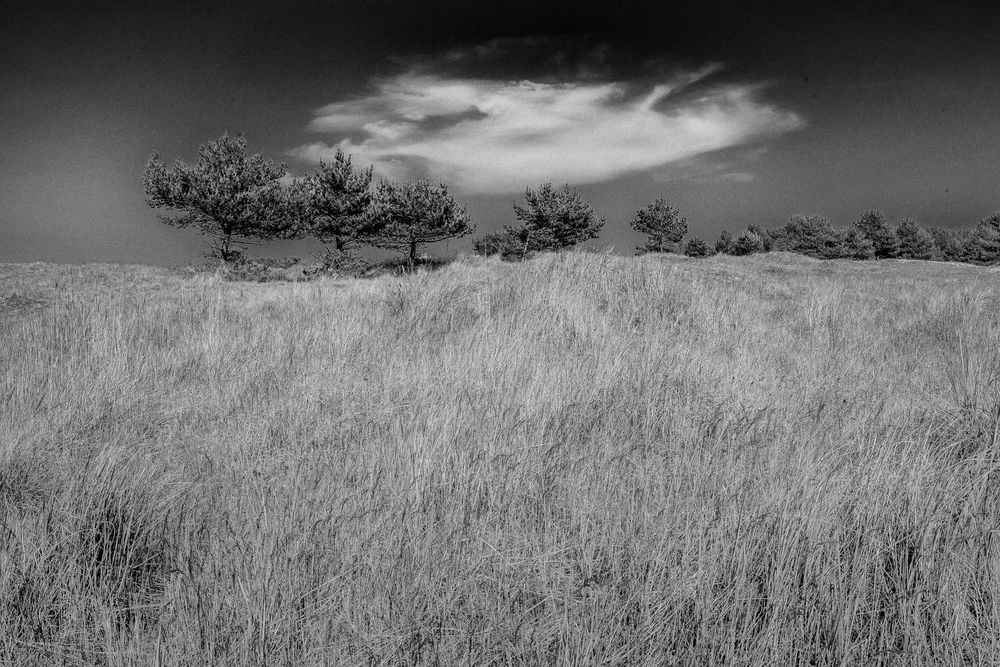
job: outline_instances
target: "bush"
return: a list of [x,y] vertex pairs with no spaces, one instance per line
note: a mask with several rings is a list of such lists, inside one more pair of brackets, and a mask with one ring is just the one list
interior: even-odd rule
[[848,257],[853,256],[846,244],[846,234],[843,230],[833,227],[825,217],[814,215],[806,216],[799,215],[791,217],[781,230],[779,250],[795,252],[822,259],[830,259]]
[[724,229],[721,233],[720,236],[715,245],[715,249],[717,253],[730,254],[734,243],[732,235],[729,231]]
[[702,258],[710,256],[714,253],[706,241],[699,235],[688,240],[684,248],[684,254],[690,257]]
[[249,258],[244,256],[239,261],[229,264],[223,274],[224,280],[240,282],[295,282],[305,280],[319,272],[317,267],[304,267],[299,257],[270,258]]
[[749,225],[748,230],[758,235],[763,243],[764,252],[770,252],[774,246],[774,240],[769,231],[756,225]]
[[734,255],[741,256],[765,252],[765,246],[764,241],[759,234],[748,229],[742,232],[733,245],[730,252]]
[[527,249],[510,231],[502,230],[497,232],[489,233],[473,241],[473,250],[475,254],[485,257],[499,255],[503,260],[510,261],[522,259],[527,255],[542,249],[539,236],[529,240]]

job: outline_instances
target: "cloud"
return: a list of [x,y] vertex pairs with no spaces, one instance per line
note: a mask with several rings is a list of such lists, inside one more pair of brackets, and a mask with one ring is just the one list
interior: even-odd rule
[[[425,177],[446,182],[467,193],[511,193],[548,181],[577,185],[605,181],[630,173],[643,172],[709,152],[797,129],[805,122],[796,114],[760,100],[763,86],[730,84],[706,86],[704,80],[719,69],[717,65],[673,73],[672,77],[640,83],[623,79],[603,80],[591,76],[569,81],[502,80],[464,76],[453,71],[441,72],[423,62],[396,76],[379,80],[368,97],[330,104],[317,110],[309,129],[337,136],[337,140],[313,142],[295,149],[292,154],[311,163],[330,159],[338,148],[352,154],[356,165],[374,164],[377,174],[395,179]],[[499,48],[490,43],[475,53],[483,59]],[[442,60],[451,63],[463,60],[463,52],[452,52]],[[743,181],[751,176],[742,172],[725,175]]]
[[756,180],[755,174],[747,170],[748,166],[759,161],[767,152],[767,147],[756,146],[737,155],[731,160],[720,160],[717,154],[707,156],[703,155],[672,163],[650,175],[655,182],[672,182],[687,181],[697,183],[748,183]]

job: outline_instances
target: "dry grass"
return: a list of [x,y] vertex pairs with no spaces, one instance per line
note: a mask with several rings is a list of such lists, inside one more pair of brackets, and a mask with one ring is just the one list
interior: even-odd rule
[[791,256],[686,260],[568,254],[515,265],[468,261],[434,274],[366,282],[244,285],[133,268],[73,269],[74,279],[53,286],[69,269],[1,266],[0,296],[32,301],[0,312],[0,663],[20,664],[900,664],[996,663],[1000,658],[1000,389],[998,382],[1000,275],[987,269],[916,262],[822,263]]

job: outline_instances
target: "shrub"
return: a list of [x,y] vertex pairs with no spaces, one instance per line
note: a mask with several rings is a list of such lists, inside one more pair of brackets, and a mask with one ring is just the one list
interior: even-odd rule
[[758,235],[763,243],[764,252],[770,252],[774,246],[774,239],[769,231],[756,225],[749,225],[748,230]]
[[688,240],[684,248],[684,254],[690,257],[702,258],[710,256],[714,253],[706,241],[699,235]]
[[730,254],[733,246],[733,238],[730,232],[724,229],[721,233],[720,236],[715,245],[715,249],[717,253]]
[[473,241],[473,250],[475,254],[485,257],[499,255],[504,261],[522,258],[522,247],[511,233],[502,230],[497,232],[489,233]]
[[833,227],[825,217],[816,215],[805,216],[798,215],[791,217],[782,229],[780,249],[823,259],[831,259],[851,256],[845,241],[845,232],[840,229]]
[[759,234],[748,229],[743,231],[736,240],[731,249],[731,254],[739,256],[747,255],[764,252],[765,248],[764,242]]
[[668,203],[665,199],[659,198],[636,211],[631,226],[634,230],[648,236],[645,244],[636,248],[638,253],[659,252],[671,252],[687,233],[688,227],[686,218],[681,217],[679,211]]

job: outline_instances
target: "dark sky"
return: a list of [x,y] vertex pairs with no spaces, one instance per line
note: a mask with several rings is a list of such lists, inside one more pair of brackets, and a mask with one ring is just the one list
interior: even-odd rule
[[[482,232],[511,221],[511,204],[526,187],[548,180],[574,185],[608,220],[601,242],[629,253],[636,240],[627,223],[641,203],[662,195],[688,215],[691,232],[715,239],[722,227],[778,226],[792,214],[822,214],[845,225],[869,208],[881,208],[894,220],[910,215],[926,226],[970,226],[1000,205],[1000,2],[831,3],[638,1],[549,3],[543,1],[315,2],[244,2],[191,3],[5,2],[0,37],[0,261],[122,262],[176,264],[198,257],[204,242],[196,233],[163,226],[143,203],[140,170],[154,148],[166,159],[192,160],[199,145],[226,132],[246,134],[252,150],[285,162],[291,175],[300,175],[340,145],[387,176],[444,178],[471,209]],[[304,254],[310,244],[274,245],[268,254]]]

